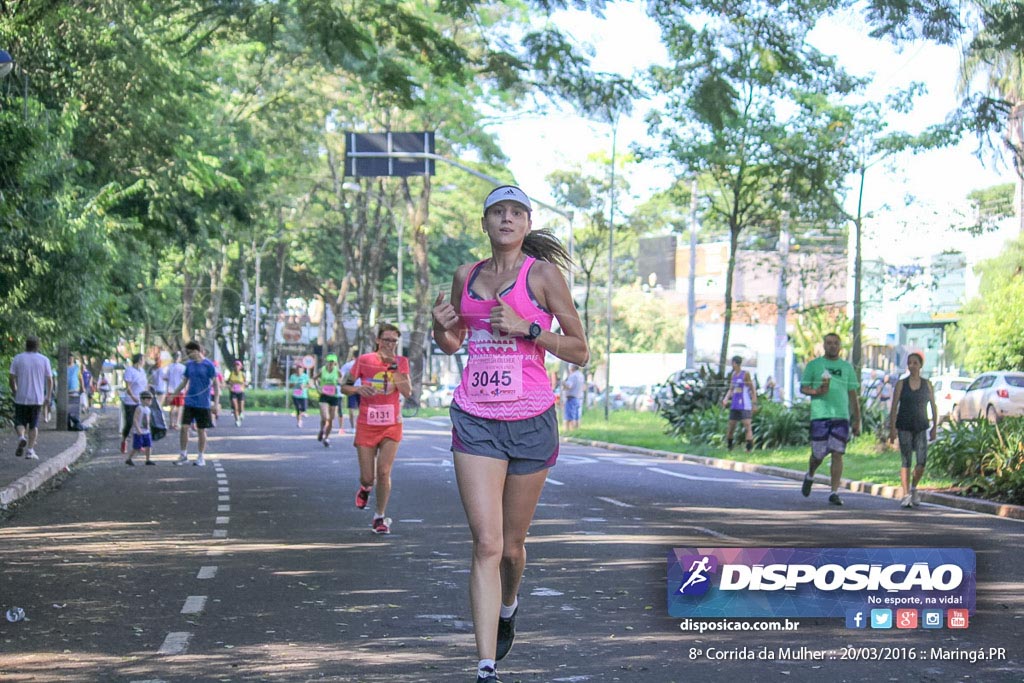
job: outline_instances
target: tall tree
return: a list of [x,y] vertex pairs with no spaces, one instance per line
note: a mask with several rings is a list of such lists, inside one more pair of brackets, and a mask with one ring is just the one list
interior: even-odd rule
[[757,226],[777,225],[787,194],[816,186],[815,156],[802,149],[807,140],[797,131],[807,128],[808,108],[800,105],[811,95],[826,97],[845,95],[858,85],[829,58],[807,44],[806,36],[826,7],[811,1],[768,6],[758,2],[738,2],[709,15],[686,15],[667,2],[651,2],[649,12],[660,25],[672,65],[651,69],[654,87],[668,98],[663,113],[649,116],[651,127],[661,137],[661,152],[680,166],[681,174],[705,177],[711,188],[708,217],[728,228],[730,251],[725,283],[724,326],[719,359],[720,370],[726,366],[733,309],[733,280],[741,233]]

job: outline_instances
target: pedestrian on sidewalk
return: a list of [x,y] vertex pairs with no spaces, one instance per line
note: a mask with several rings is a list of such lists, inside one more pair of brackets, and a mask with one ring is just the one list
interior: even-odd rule
[[157,403],[162,403],[167,393],[168,389],[167,366],[162,365],[162,361],[158,355],[156,363],[149,375],[149,384],[152,390],[153,398]]
[[753,449],[752,415],[757,408],[757,397],[755,385],[749,373],[742,369],[742,356],[737,355],[731,359],[732,369],[728,391],[722,402],[722,406],[730,411],[727,430],[727,450],[733,450],[735,428],[738,423],[742,423],[745,435],[746,451],[750,453]]
[[134,415],[140,401],[139,396],[148,388],[148,379],[143,367],[145,359],[144,354],[137,353],[132,356],[132,364],[125,369],[123,377],[124,391],[122,398],[122,414],[123,418],[121,434],[122,438],[120,448],[122,454],[127,453],[128,437],[134,423]]
[[178,429],[185,396],[173,390],[182,383],[184,377],[185,365],[181,362],[182,356],[180,351],[174,353],[173,360],[167,369],[167,380],[168,394],[165,398],[164,405],[169,407],[169,429],[174,430]]
[[[544,366],[546,352],[581,367],[590,358],[585,334],[563,272],[572,266],[568,253],[548,230],[532,231],[531,201],[519,187],[501,185],[484,198],[481,225],[490,242],[491,258],[459,266],[453,277],[449,302],[441,292],[432,310],[434,339],[447,355],[456,352],[468,338],[468,364],[451,402],[452,450],[459,491],[473,540],[470,580],[470,599],[478,661],[476,683],[497,683],[496,663],[508,653],[515,639],[519,588],[526,561],[525,539],[550,467],[556,462],[559,447],[558,420],[554,394]],[[561,333],[551,332],[553,318],[558,320]]]
[[207,441],[207,430],[213,427],[211,408],[211,401],[219,401],[219,385],[216,381],[217,371],[212,362],[205,357],[199,343],[193,340],[187,343],[185,347],[189,360],[185,365],[182,382],[175,388],[175,394],[181,394],[184,398],[180,427],[180,452],[175,464],[180,465],[188,462],[189,425],[194,422],[197,430],[198,458],[193,462],[194,466],[205,466],[205,456]]
[[377,534],[390,534],[390,521],[385,515],[391,492],[391,472],[403,434],[399,395],[408,398],[411,394],[408,358],[395,354],[401,331],[392,324],[383,323],[378,327],[376,351],[358,357],[352,368],[343,380],[342,392],[348,395],[356,393],[361,397],[359,417],[356,426],[354,444],[357,450],[360,473],[360,485],[355,498],[356,508],[366,508],[370,494],[376,487],[374,516],[370,527]]
[[810,433],[811,451],[808,470],[802,484],[802,495],[806,497],[810,495],[814,474],[827,455],[831,455],[830,473],[831,477],[831,492],[828,501],[831,505],[842,506],[843,502],[838,493],[843,471],[843,456],[852,431],[853,437],[860,436],[861,420],[859,398],[859,379],[852,365],[839,357],[841,346],[841,339],[836,333],[829,333],[823,338],[824,356],[808,362],[801,379],[800,393],[811,397]]
[[9,370],[9,385],[14,401],[15,412],[14,423],[18,438],[15,456],[20,457],[24,455],[27,459],[38,459],[35,449],[38,438],[38,422],[44,405],[48,404],[52,397],[54,388],[52,367],[48,358],[39,352],[39,338],[33,335],[26,337],[24,352],[18,354],[12,359]]
[[100,395],[101,411],[105,411],[106,406],[109,400],[112,389],[109,379],[106,374],[106,373],[101,370],[100,379],[99,378],[98,388]]
[[330,446],[329,438],[333,429],[334,421],[338,413],[340,401],[340,374],[337,362],[337,355],[332,353],[326,356],[324,367],[319,370],[314,380],[314,385],[319,393],[320,428],[317,439],[326,447]]
[[145,455],[145,465],[155,465],[151,458],[152,436],[151,430],[152,422],[152,406],[155,395],[148,390],[143,390],[140,395],[140,404],[135,411],[131,430],[132,438],[132,450],[125,462],[127,466],[134,466],[133,458],[141,452]]
[[562,385],[565,398],[564,409],[564,421],[566,433],[580,428],[581,410],[581,403],[585,386],[583,374],[578,365],[570,364],[568,374]]
[[[928,441],[937,438],[938,414],[932,384],[920,375],[924,362],[923,353],[913,352],[907,356],[908,376],[898,381],[893,394],[893,409],[890,413],[888,439],[890,443],[898,437],[902,463],[900,475],[903,492],[901,507],[909,508],[920,504],[918,484],[923,475],[927,459]],[[912,479],[910,473],[912,456],[916,461]],[[930,405],[932,415],[930,422],[927,410]],[[929,421],[932,429],[929,434]]]

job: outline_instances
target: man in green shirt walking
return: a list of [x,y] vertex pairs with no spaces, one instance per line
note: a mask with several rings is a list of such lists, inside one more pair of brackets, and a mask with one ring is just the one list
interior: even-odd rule
[[843,467],[843,455],[852,430],[853,436],[859,436],[861,429],[861,420],[859,400],[859,379],[853,366],[840,358],[841,340],[837,334],[831,333],[825,336],[823,342],[825,355],[808,362],[801,379],[801,393],[811,397],[811,413],[810,430],[811,452],[808,471],[802,485],[802,494],[806,497],[810,495],[814,474],[827,455],[831,454],[832,458],[830,466],[831,484],[831,494],[828,499],[831,504],[841,506],[843,502],[838,493]]

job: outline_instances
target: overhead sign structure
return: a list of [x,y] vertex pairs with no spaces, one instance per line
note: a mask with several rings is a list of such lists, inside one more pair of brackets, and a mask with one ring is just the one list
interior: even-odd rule
[[434,132],[345,133],[346,145],[344,173],[346,177],[413,176],[431,176],[435,174],[435,149]]

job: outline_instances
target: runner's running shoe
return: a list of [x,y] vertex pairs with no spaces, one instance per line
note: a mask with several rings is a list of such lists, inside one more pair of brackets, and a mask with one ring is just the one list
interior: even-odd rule
[[840,506],[844,504],[838,493],[832,493],[829,497],[828,502],[833,505]]
[[390,518],[374,518],[372,525],[373,532],[380,535],[389,534],[390,532],[390,525],[391,521]]
[[912,507],[912,496],[909,494],[902,497],[900,505],[904,508],[908,508]]
[[20,439],[17,447],[15,453],[15,457],[20,457],[24,455],[25,450],[27,446],[27,439]]
[[807,478],[806,475],[803,481],[801,492],[804,497],[808,497],[810,494],[813,482],[813,479]]
[[497,644],[495,660],[499,661],[505,657],[511,649],[515,639],[516,631],[516,620],[518,612],[518,605],[511,617],[507,619],[498,618]]
[[371,489],[360,485],[355,498],[355,506],[360,509],[365,509]]
[[492,669],[486,668],[478,671],[478,676],[475,683],[501,683],[501,682],[497,675],[497,672]]
[[193,466],[205,467],[206,463],[203,454],[199,454],[198,458],[193,462]]
[[324,447],[327,448],[330,446],[330,442],[328,438],[324,438],[322,442]]
[[188,462],[188,458],[186,454],[182,453],[178,457],[174,462],[175,465],[180,465],[184,464]]
[[911,502],[914,507],[919,506],[921,501],[920,499],[920,495],[917,489],[912,489],[911,494]]

